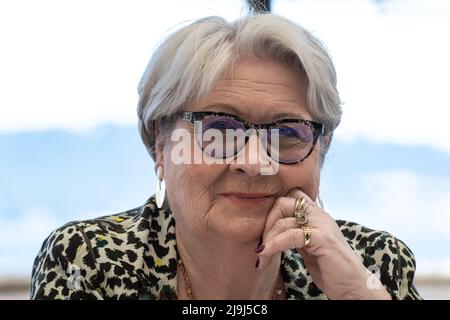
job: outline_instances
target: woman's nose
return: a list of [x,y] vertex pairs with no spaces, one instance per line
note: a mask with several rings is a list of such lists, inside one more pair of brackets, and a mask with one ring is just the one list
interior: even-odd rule
[[275,163],[268,155],[266,145],[267,147],[267,143],[262,143],[262,139],[256,132],[250,135],[248,141],[235,157],[233,161],[230,165],[230,170],[234,172],[244,172],[251,176],[275,174],[278,169],[278,163]]

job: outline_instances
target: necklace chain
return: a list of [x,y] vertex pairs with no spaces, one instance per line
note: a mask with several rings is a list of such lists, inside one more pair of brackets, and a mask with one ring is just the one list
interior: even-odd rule
[[[192,286],[192,284],[186,271],[183,263],[180,258],[179,263],[179,265],[181,270],[183,274],[185,284],[186,292],[190,300],[194,300],[194,294]],[[272,296],[272,300],[277,300],[282,294],[282,290],[283,282],[281,274],[279,270],[277,277]]]

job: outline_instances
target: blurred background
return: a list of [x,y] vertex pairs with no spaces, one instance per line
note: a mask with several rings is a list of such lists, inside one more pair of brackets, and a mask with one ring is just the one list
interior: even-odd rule
[[[176,1],[60,0],[0,0],[0,299],[27,299],[32,263],[43,241],[51,231],[69,221],[92,218],[140,206],[156,189],[154,165],[140,140],[137,125],[137,84],[149,58],[157,45],[168,33],[200,17],[218,14],[231,21],[248,13],[248,3],[243,0]],[[450,105],[448,97],[450,66],[450,0],[272,0],[270,5],[271,12],[287,17],[309,29],[328,47],[336,66],[344,114],[322,173],[321,195],[327,211],[337,218],[350,220],[392,233],[408,244],[415,254],[417,262],[416,284],[424,298],[450,299],[450,136],[448,125]]]

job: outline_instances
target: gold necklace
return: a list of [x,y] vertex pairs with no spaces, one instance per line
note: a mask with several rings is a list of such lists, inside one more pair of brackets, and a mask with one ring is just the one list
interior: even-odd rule
[[[178,262],[184,278],[186,291],[189,299],[194,301],[194,294],[190,280],[186,271],[183,263],[181,259]],[[282,279],[281,272],[279,271],[272,296],[272,300],[277,300],[280,296],[281,298],[282,292],[283,281]]]

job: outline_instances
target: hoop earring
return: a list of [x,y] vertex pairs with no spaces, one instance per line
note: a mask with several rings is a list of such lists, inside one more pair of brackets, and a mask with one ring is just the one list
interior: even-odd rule
[[163,167],[159,166],[157,170],[157,180],[158,178],[155,198],[156,202],[158,208],[162,208],[165,198],[165,189],[166,191],[165,182],[163,176]]
[[316,205],[317,205],[323,210],[325,210],[324,205],[321,198],[320,197],[319,193],[316,201]]

